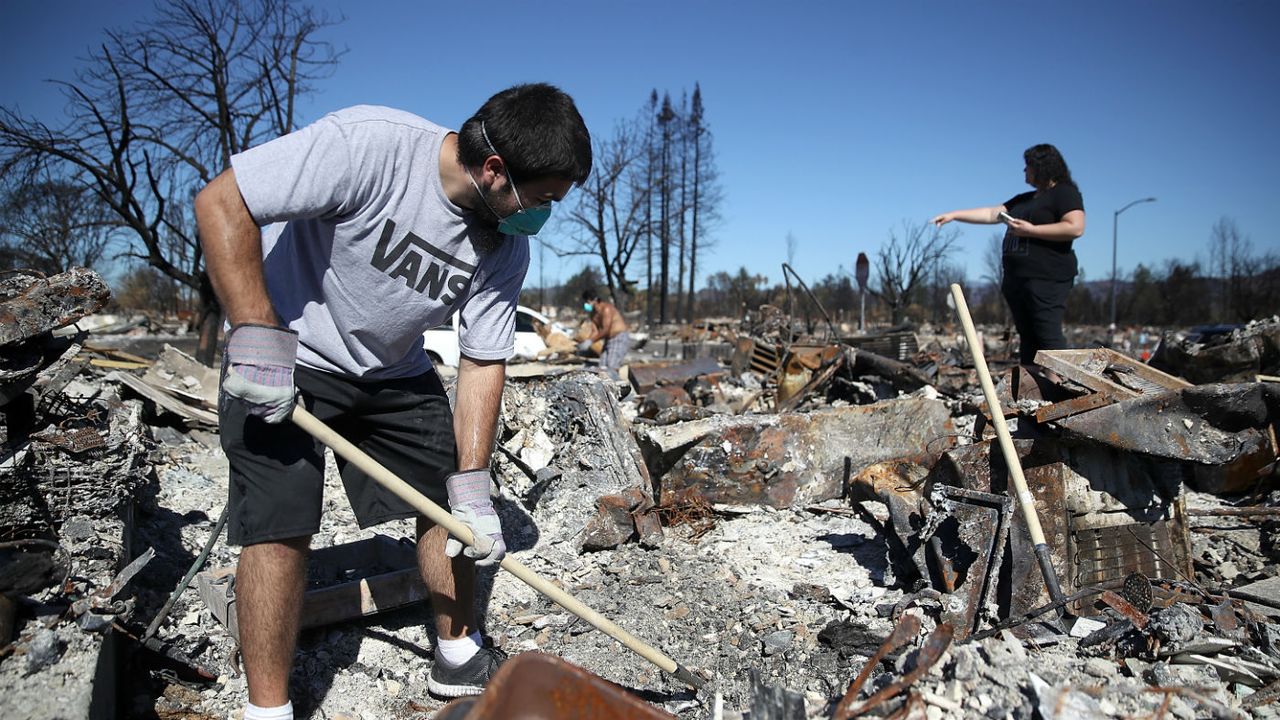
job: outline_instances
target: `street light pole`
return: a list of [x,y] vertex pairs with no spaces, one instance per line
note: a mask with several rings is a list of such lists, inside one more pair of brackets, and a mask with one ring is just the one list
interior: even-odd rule
[[1131,202],[1114,212],[1113,221],[1113,256],[1110,293],[1111,297],[1110,330],[1114,331],[1116,327],[1117,312],[1116,307],[1117,258],[1118,218],[1124,211],[1137,204],[1156,201],[1156,197],[1148,197]]

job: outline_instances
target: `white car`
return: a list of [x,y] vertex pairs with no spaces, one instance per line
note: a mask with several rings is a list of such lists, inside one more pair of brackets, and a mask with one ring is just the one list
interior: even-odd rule
[[[515,343],[515,356],[520,358],[535,359],[541,351],[546,350],[546,344],[534,328],[535,320],[567,335],[572,334],[542,314],[530,308],[519,305],[516,312]],[[451,325],[442,325],[424,332],[424,347],[433,364],[438,367],[457,367],[460,359],[460,352],[457,334],[459,319],[455,312],[451,318]]]

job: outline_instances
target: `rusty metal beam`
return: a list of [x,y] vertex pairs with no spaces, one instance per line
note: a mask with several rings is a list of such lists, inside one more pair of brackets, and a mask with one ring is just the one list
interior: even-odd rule
[[1103,393],[1097,392],[1041,407],[1036,411],[1035,418],[1038,423],[1050,422],[1099,408],[1113,403],[1114,399]]

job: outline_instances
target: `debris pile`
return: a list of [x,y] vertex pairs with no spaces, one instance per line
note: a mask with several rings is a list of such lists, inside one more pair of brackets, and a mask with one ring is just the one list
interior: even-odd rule
[[[1191,368],[1219,363],[1206,348],[1183,352],[1180,370],[1102,349],[1042,352],[1034,372],[1015,365],[999,332],[984,332],[1000,404],[987,404],[965,345],[945,328],[849,336],[829,322],[798,322],[781,308],[765,306],[741,321],[709,321],[650,337],[617,383],[583,366],[583,359],[521,365],[507,380],[495,466],[504,531],[514,557],[632,634],[675,658],[707,684],[695,692],[506,572],[480,575],[485,632],[520,661],[482,698],[446,706],[425,692],[433,639],[413,558],[411,521],[358,530],[330,462],[321,529],[315,540],[291,694],[300,717],[473,717],[539,701],[528,692],[553,677],[576,698],[632,717],[727,718],[972,717],[1239,717],[1266,714],[1280,691],[1280,516],[1275,429],[1280,410],[1268,342],[1280,321],[1252,324],[1227,341],[1256,348],[1252,375],[1196,374]],[[41,590],[16,589],[18,638],[0,658],[1,705],[23,708],[52,687],[51,676],[96,675],[71,660],[74,644],[132,635],[125,706],[162,717],[219,718],[235,714],[246,692],[236,653],[235,550],[219,540],[228,473],[216,439],[216,374],[172,347],[145,357],[76,337],[44,335],[39,369],[7,401],[4,528],[32,543],[17,563],[0,548],[5,575],[51,578]],[[1011,477],[1013,458],[1024,478],[1063,594],[1047,587]],[[994,411],[1013,429],[1011,460],[993,438]],[[547,335],[568,354],[572,341]]]
[[101,665],[116,666],[113,628],[130,619],[137,608],[125,585],[145,566],[154,551],[135,555],[128,526],[134,498],[150,478],[148,431],[140,402],[122,400],[112,387],[83,381],[85,332],[54,335],[56,331],[103,307],[110,294],[101,278],[91,271],[76,269],[48,278],[19,275],[0,280],[0,364],[5,368],[0,384],[0,405],[5,417],[3,458],[0,462],[0,594],[0,680],[6,702],[30,718],[88,716],[91,708],[109,707],[115,700],[116,687],[102,680]]

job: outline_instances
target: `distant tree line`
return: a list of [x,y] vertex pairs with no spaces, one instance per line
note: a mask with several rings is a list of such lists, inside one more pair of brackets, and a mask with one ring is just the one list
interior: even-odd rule
[[[1280,254],[1273,250],[1257,252],[1232,218],[1222,217],[1211,229],[1206,264],[1196,260],[1167,260],[1158,267],[1141,264],[1116,284],[1116,317],[1118,325],[1182,326],[1215,323],[1238,323],[1280,314]],[[1079,324],[1106,324],[1110,322],[1110,281],[1096,281],[1087,283],[1078,282],[1069,299],[1067,321]]]
[[[1280,314],[1280,256],[1275,251],[1257,252],[1232,219],[1223,218],[1211,230],[1208,246],[1209,262],[1168,260],[1158,268],[1140,265],[1117,283],[1117,323],[1122,326],[1187,326],[1210,323],[1236,323]],[[968,280],[962,267],[952,259],[958,235],[946,229],[906,222],[890,231],[873,259],[866,301],[867,325],[883,328],[909,323],[954,323],[955,311],[948,303],[949,286],[960,281],[975,322],[1007,325],[1011,323],[1000,289],[1002,278],[1001,235],[990,237],[983,255],[984,275]],[[777,306],[814,326],[821,316],[804,291],[782,280],[781,268],[773,276],[749,271],[744,265],[735,272],[718,271],[708,276],[689,307],[696,308],[695,320],[715,317],[740,319],[766,303]],[[856,327],[860,309],[859,290],[851,273],[842,266],[822,277],[806,283],[809,291],[835,321]],[[1068,301],[1068,324],[1107,325],[1110,321],[1110,280],[1088,280],[1081,273]],[[595,265],[588,265],[562,284],[552,288],[527,290],[529,304],[541,296],[549,304],[577,306],[582,289],[605,287],[606,278]],[[791,255],[799,241],[789,234],[787,242]]]

